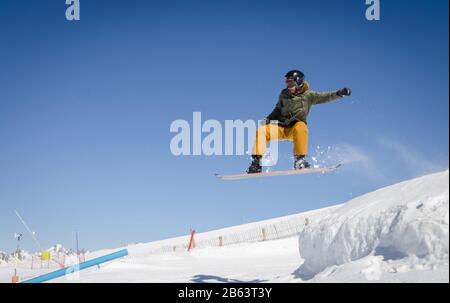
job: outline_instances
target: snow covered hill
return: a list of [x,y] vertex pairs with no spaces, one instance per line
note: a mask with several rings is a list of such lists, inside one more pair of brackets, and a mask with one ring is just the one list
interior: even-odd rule
[[[449,283],[449,170],[383,188],[351,200],[341,205],[280,218],[198,234],[197,239],[202,245],[187,253],[185,247],[187,236],[154,242],[127,246],[130,256],[67,277],[59,278],[53,282],[445,282]],[[261,240],[261,229],[269,231],[274,226],[281,238],[272,241],[264,232]],[[11,268],[0,265],[0,281],[7,282]],[[219,246],[217,240],[221,238],[237,239],[234,244]],[[103,250],[88,255],[87,259],[113,251]],[[298,227],[302,226],[297,234],[286,236]],[[161,249],[162,247],[177,248],[172,250]],[[279,226],[287,227],[279,232]],[[302,222],[298,226],[292,222]],[[307,217],[308,223],[302,224]]]
[[[447,264],[448,271],[449,240],[449,171],[433,174],[387,187],[356,198],[346,203],[321,220],[317,225],[308,226],[299,235],[299,250],[304,262],[298,271],[299,275],[305,279],[311,278],[328,268],[346,264],[370,256],[368,260],[374,264],[373,268],[367,270],[369,276],[375,279],[382,274],[381,262],[394,263],[403,260],[402,267],[430,269],[442,264]],[[395,267],[388,270],[396,271]]]

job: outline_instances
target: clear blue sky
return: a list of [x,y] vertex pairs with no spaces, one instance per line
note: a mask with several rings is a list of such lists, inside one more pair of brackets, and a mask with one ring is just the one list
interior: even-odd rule
[[[114,247],[133,242],[144,242],[187,234],[190,227],[203,231],[295,213],[339,203],[377,188],[433,171],[447,169],[449,152],[448,1],[381,0],[381,22],[369,22],[364,18],[365,1],[298,0],[290,1],[169,1],[81,0],[81,22],[65,21],[65,1],[1,0],[0,9],[0,250],[11,251],[15,247],[14,232],[24,232],[23,247],[35,251],[36,247],[14,214],[16,208],[35,232],[44,247],[59,243],[73,248],[75,231],[79,232],[80,246],[90,249]],[[245,169],[250,161],[246,156],[174,157],[170,152],[170,123],[176,119],[191,119],[193,111],[201,111],[205,119],[260,119],[271,111],[283,86],[283,74],[294,67],[303,70],[313,90],[324,91],[350,86],[354,95],[339,102],[314,107],[309,118],[311,156],[318,146],[341,150],[347,164],[334,174],[286,177],[237,182],[222,182],[213,177],[214,172],[236,173]],[[290,143],[282,143],[279,168],[290,167]]]

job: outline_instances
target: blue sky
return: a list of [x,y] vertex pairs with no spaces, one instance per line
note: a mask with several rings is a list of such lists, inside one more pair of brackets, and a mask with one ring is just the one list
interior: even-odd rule
[[[79,232],[80,246],[89,249],[119,246],[128,243],[149,241],[187,234],[190,228],[202,231],[285,215],[335,204],[383,186],[431,172],[448,169],[448,98],[448,1],[381,1],[381,21],[369,23],[365,18],[365,0],[342,1],[320,0],[270,1],[81,1],[81,21],[66,22],[64,1],[24,1],[4,0],[0,4],[0,250],[11,251],[15,248],[14,232],[24,232],[23,247],[30,250],[38,249],[13,212],[16,208],[35,232],[43,248],[58,243],[74,248],[75,231]],[[245,156],[198,156],[174,157],[170,151],[170,123],[177,119],[191,120],[193,111],[201,111],[204,119],[259,119],[270,113],[284,84],[283,75],[293,67],[303,70],[313,90],[322,91],[351,87],[354,95],[339,102],[314,107],[309,117],[311,156],[319,147],[332,149],[329,155],[347,163],[334,174],[275,178],[237,182],[222,182],[213,177],[214,172],[233,173],[246,169],[249,159]],[[280,145],[280,169],[291,166],[289,142]]]

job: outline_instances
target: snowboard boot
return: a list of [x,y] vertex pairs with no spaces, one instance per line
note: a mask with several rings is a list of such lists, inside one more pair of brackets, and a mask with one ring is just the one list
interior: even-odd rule
[[295,155],[294,158],[295,158],[294,165],[294,169],[299,170],[299,169],[308,168],[311,166],[306,160],[304,155]]
[[246,172],[249,174],[257,173],[261,173],[262,172],[262,168],[261,163],[262,156],[258,155],[252,155],[252,162]]

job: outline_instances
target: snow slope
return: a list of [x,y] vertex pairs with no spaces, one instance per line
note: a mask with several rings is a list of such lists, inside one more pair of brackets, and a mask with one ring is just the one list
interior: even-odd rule
[[[51,281],[56,283],[65,282],[310,282],[449,282],[449,170],[389,186],[356,198],[344,204],[301,214],[198,234],[198,239],[205,240],[223,235],[244,233],[250,229],[293,219],[314,218],[298,235],[276,240],[242,243],[220,247],[207,247],[197,248],[189,252],[182,250],[155,253],[159,247],[187,242],[186,236],[166,240],[128,246],[130,256]],[[0,265],[0,282],[9,282],[12,270],[11,265]],[[88,255],[89,259],[115,250],[101,250]],[[28,276],[33,273],[26,271]],[[40,274],[35,270],[34,275]]]
[[385,260],[395,260],[407,258],[416,258],[411,266],[415,266],[417,262],[422,263],[422,267],[439,260],[448,260],[449,248],[449,172],[445,171],[404,182],[378,190],[351,200],[321,220],[318,224],[309,226],[300,233],[299,240],[299,248],[300,254],[305,260],[299,271],[304,278],[312,277],[328,267],[347,263],[371,255],[381,256]]

